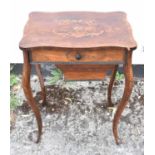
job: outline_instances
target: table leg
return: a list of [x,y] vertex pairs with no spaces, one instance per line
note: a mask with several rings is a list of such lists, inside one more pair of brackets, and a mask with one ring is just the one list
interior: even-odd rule
[[42,131],[42,122],[40,112],[38,107],[37,106],[36,102],[33,97],[31,88],[30,84],[30,80],[31,66],[29,62],[28,51],[23,51],[24,61],[23,68],[22,83],[23,89],[29,105],[30,105],[36,117],[38,128],[38,136],[36,142],[37,144],[40,140]]
[[118,131],[118,124],[122,113],[128,102],[130,95],[132,91],[133,83],[133,76],[132,65],[131,61],[132,57],[132,51],[127,51],[126,55],[127,53],[126,61],[124,66],[125,82],[125,87],[122,99],[120,102],[120,104],[119,104],[116,112],[114,117],[113,124],[113,132],[116,143],[117,144],[119,144]]
[[115,65],[114,69],[113,69],[110,81],[108,89],[108,107],[113,107],[113,105],[111,99],[112,90],[115,78],[118,67],[118,65]]
[[44,80],[41,72],[41,68],[40,64],[35,64],[36,73],[37,73],[39,80],[41,88],[42,104],[44,107],[46,104],[46,92],[44,84]]

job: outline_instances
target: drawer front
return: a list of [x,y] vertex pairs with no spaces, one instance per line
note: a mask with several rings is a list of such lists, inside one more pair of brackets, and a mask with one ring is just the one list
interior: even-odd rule
[[65,63],[73,62],[74,63],[89,63],[93,62],[98,63],[112,63],[110,62],[119,63],[123,63],[124,61],[125,50],[122,48],[111,48],[109,49],[87,50],[89,49],[81,50],[76,50],[58,49],[32,49],[31,52],[31,61],[34,62],[44,62]]

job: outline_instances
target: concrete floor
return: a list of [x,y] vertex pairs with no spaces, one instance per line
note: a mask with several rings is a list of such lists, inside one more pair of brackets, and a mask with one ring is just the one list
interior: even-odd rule
[[[140,78],[135,78],[134,87],[128,105],[123,113],[119,127],[119,135],[122,140],[122,144],[118,146],[115,144],[112,132],[112,123],[114,112],[106,109],[107,97],[107,89],[109,78],[105,78],[103,81],[97,82],[83,82],[65,83],[61,82],[53,87],[47,87],[48,102],[51,106],[49,107],[41,108],[41,112],[43,123],[43,133],[41,142],[38,145],[33,142],[36,136],[36,123],[34,115],[31,110],[24,111],[19,109],[13,112],[15,119],[14,123],[11,127],[10,144],[11,155],[82,155],[144,155],[144,112],[144,81]],[[112,98],[114,103],[118,103],[122,97],[124,85],[124,80],[115,83],[113,90],[113,96]],[[34,74],[31,78],[34,95],[37,97],[36,93],[41,89],[38,86],[38,80]],[[16,94],[24,100],[24,96],[21,87]],[[49,78],[45,76],[46,80]],[[55,97],[52,96],[53,92]]]

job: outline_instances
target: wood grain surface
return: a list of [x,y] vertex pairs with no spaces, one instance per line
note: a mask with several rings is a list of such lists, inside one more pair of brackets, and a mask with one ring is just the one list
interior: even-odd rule
[[19,44],[20,48],[43,47],[54,47],[77,48],[85,48],[100,47],[113,46],[117,47],[136,48],[136,43],[133,38],[131,28],[127,20],[126,14],[123,12],[106,12],[108,13],[100,12],[59,12],[55,13],[39,12],[33,12],[29,14],[29,19],[25,27],[23,37]]
[[63,65],[65,64],[58,64],[60,65],[55,65],[63,72],[64,76],[64,80],[82,80],[80,81],[87,80],[103,80],[109,70],[113,70],[115,66],[113,65],[104,65],[88,64],[77,64],[79,65],[75,64],[69,65],[70,64]]
[[109,63],[114,62],[122,62],[122,64],[124,60],[125,50],[122,48],[113,48],[95,49],[70,49],[54,48],[50,49],[42,48],[35,48],[31,50],[31,61],[34,62],[72,62],[105,62]]

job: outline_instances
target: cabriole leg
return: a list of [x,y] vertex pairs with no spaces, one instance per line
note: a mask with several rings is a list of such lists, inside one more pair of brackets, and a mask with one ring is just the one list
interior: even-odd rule
[[42,131],[42,122],[40,112],[38,107],[37,106],[36,102],[33,97],[31,88],[30,84],[30,80],[31,66],[29,62],[28,55],[28,51],[24,50],[26,51],[23,51],[24,61],[23,68],[22,83],[23,88],[26,98],[28,102],[28,103],[32,109],[32,110],[34,113],[36,117],[38,128],[38,136],[36,142],[37,144],[40,140]]
[[132,65],[131,61],[132,55],[132,51],[127,51],[127,60],[124,66],[125,83],[125,87],[122,99],[120,102],[120,104],[119,104],[116,112],[114,117],[113,124],[113,132],[116,143],[117,144],[119,144],[118,129],[118,125],[121,115],[127,104],[131,93],[132,92],[133,82],[133,76]]

